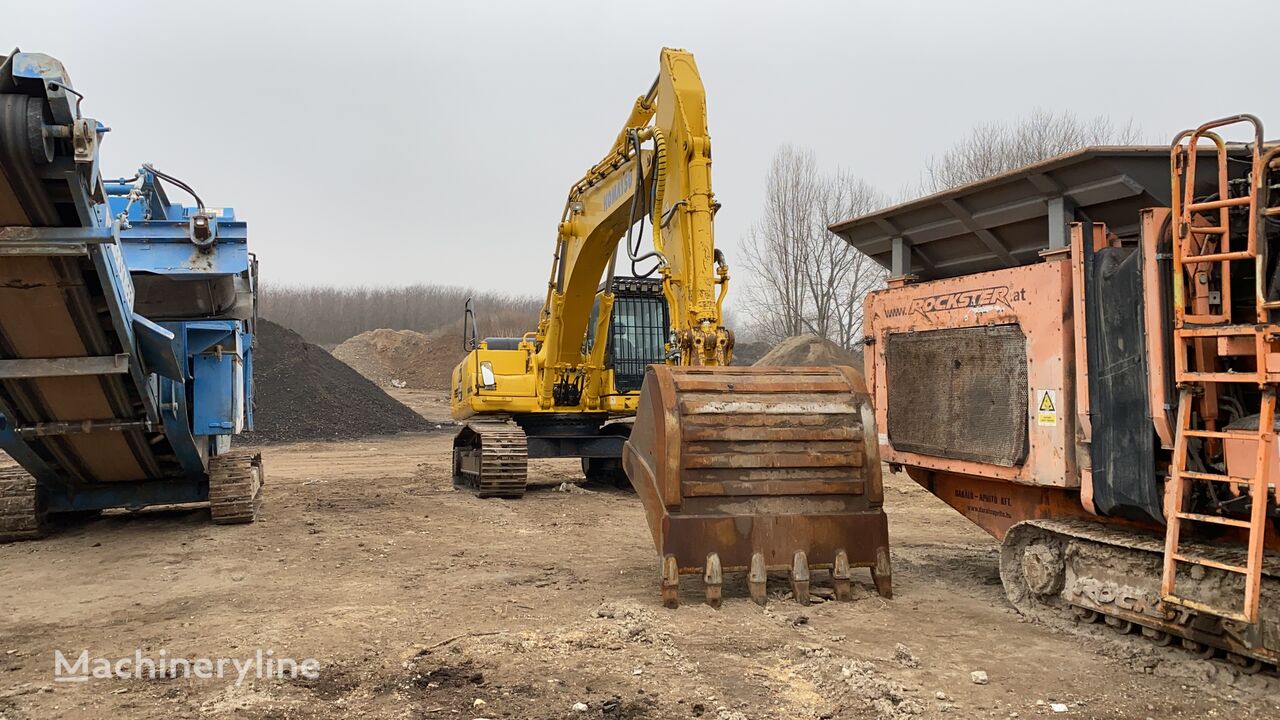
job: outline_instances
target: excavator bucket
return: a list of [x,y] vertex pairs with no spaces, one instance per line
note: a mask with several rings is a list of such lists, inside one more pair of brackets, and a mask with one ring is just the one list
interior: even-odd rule
[[850,599],[850,568],[869,567],[878,593],[891,597],[891,576],[879,454],[872,407],[862,375],[850,367],[679,367],[653,364],[646,373],[634,429],[622,452],[624,469],[641,500],[661,563],[661,591],[667,607],[678,606],[679,574],[703,573],[708,604],[719,605],[724,572],[745,569],[751,598],[764,604],[768,571],[789,571],[792,591],[799,603],[809,602],[811,570],[829,570],[836,599]]

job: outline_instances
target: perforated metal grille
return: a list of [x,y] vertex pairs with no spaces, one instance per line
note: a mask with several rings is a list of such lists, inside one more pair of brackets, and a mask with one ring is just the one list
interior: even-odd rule
[[618,392],[630,392],[640,389],[647,365],[664,362],[664,345],[668,328],[667,309],[662,295],[619,295],[615,298],[612,314],[609,348],[615,373],[615,385]]
[[1018,324],[973,328],[948,329],[889,335],[886,341],[885,356],[888,401],[887,412],[889,441],[896,450],[952,459],[976,461],[1011,467],[1023,464],[1028,453],[1028,398],[1026,339]]

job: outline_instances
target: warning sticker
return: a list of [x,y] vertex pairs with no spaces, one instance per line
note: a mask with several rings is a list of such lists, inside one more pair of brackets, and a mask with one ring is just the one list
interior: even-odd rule
[[1056,392],[1053,390],[1041,390],[1037,395],[1037,423],[1042,426],[1056,426],[1058,421],[1056,402]]

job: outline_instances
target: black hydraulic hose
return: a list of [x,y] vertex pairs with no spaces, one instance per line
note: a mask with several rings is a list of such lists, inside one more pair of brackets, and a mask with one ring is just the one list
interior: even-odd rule
[[157,177],[164,180],[185,191],[196,201],[198,209],[202,212],[205,208],[203,201],[193,189],[184,182],[172,176],[157,170],[151,163],[144,163],[143,168],[147,170]]
[[632,237],[636,220],[636,211],[640,196],[640,190],[643,186],[644,177],[641,161],[641,146],[637,134],[633,131],[629,133],[632,142],[634,155],[636,159],[636,187],[633,191],[629,212],[629,219],[626,240],[628,256],[632,261],[633,269],[637,259],[636,255],[639,251],[639,246],[643,236],[644,214],[640,218],[641,226],[640,237],[633,246]]
[[651,207],[652,199],[639,217],[640,229],[636,242],[632,244],[632,235],[636,221],[636,210],[644,188],[644,181],[641,150],[642,145],[636,132],[631,130],[630,135],[632,141],[636,166],[636,186],[633,191],[626,241],[628,254],[631,264],[632,275],[641,278],[650,278],[662,264],[660,262],[642,274],[637,269],[638,263],[650,258],[659,257],[657,251],[652,251],[643,255],[638,255],[643,238],[645,222]]

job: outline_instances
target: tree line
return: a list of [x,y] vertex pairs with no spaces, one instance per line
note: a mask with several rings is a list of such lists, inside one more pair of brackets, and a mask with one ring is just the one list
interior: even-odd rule
[[[867,293],[884,286],[886,270],[827,230],[829,224],[863,215],[901,201],[962,185],[1090,145],[1136,143],[1141,135],[1132,122],[1120,125],[1103,116],[1083,118],[1069,111],[1037,110],[1019,119],[977,125],[942,154],[928,158],[917,185],[891,195],[848,170],[822,171],[813,150],[784,145],[775,153],[765,179],[766,199],[760,216],[740,242],[745,279],[732,301],[741,309],[726,320],[744,341],[772,345],[791,335],[813,334],[852,350],[861,342],[863,301]],[[264,317],[289,327],[316,344],[332,345],[365,331],[380,328],[405,329],[444,336],[462,334],[462,308],[467,297],[474,297],[481,336],[516,336],[535,329],[542,298],[423,284],[398,287],[263,286],[259,306]]]
[[471,296],[477,312],[477,325],[482,336],[518,336],[535,328],[542,301],[538,298],[479,291],[457,287],[417,284],[398,287],[273,286],[265,284],[260,291],[260,314],[265,318],[294,330],[311,342],[323,345],[333,345],[366,331],[381,328],[410,330],[443,336],[456,334],[461,344],[464,302]]
[[828,225],[876,211],[892,204],[973,182],[1087,146],[1138,143],[1140,133],[1132,121],[1120,126],[1104,116],[1082,118],[1069,111],[1037,110],[1019,119],[977,125],[945,152],[928,158],[918,186],[900,191],[896,198],[847,171],[821,172],[814,151],[785,145],[776,152],[765,179],[766,197],[761,216],[742,240],[741,251],[748,276],[741,302],[751,320],[743,329],[751,339],[769,344],[797,334],[814,334],[851,350],[861,341],[863,300],[868,293],[885,285],[886,270],[827,230]]

